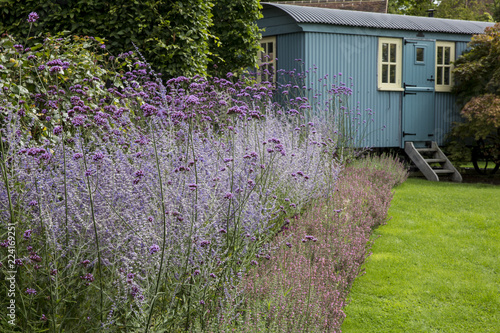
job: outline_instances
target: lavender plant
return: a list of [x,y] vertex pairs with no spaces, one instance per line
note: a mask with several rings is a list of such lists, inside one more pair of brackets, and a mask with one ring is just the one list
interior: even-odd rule
[[[4,116],[1,131],[2,153],[1,158],[0,217],[15,226],[13,242],[8,237],[9,223],[0,224],[2,284],[15,271],[15,319],[11,322],[2,314],[1,329],[28,331],[161,331],[187,331],[237,316],[244,298],[241,277],[262,258],[270,255],[269,240],[281,227],[286,217],[296,214],[313,198],[328,196],[329,184],[334,184],[339,166],[332,154],[332,143],[318,133],[312,125],[296,126],[295,112],[281,109],[271,102],[272,92],[268,85],[233,82],[228,79],[176,78],[163,83],[158,75],[148,70],[142,61],[131,64],[133,70],[115,76],[106,90],[102,80],[90,80],[75,59],[63,59],[48,52],[32,58],[33,86],[23,95],[20,91],[26,77],[21,70],[15,79],[15,65],[8,68],[9,86],[2,90],[0,106]],[[64,40],[46,39],[43,49],[62,50]],[[22,64],[27,51],[17,54],[13,64]],[[61,67],[40,75],[40,66]],[[12,243],[14,247],[12,264],[6,260]],[[106,77],[110,72],[97,66],[92,68]],[[6,309],[8,298],[2,298],[2,309]]]
[[362,264],[369,254],[371,230],[379,225],[385,223],[392,195],[391,190],[399,176],[407,171],[391,158],[387,157],[378,160],[379,165],[388,166],[382,169],[349,165],[343,171],[337,182],[337,189],[330,200],[316,200],[304,215],[292,221],[274,241],[280,249],[273,253],[269,261],[264,262],[246,275],[245,282],[249,296],[239,319],[228,323],[226,327],[247,332],[271,331],[276,332],[341,332],[341,325],[345,317],[343,310],[347,303],[349,291],[355,278],[363,273]]
[[335,152],[342,161],[348,161],[353,160],[368,150],[367,138],[372,132],[384,129],[377,129],[373,127],[375,112],[370,108],[363,109],[359,102],[353,102],[352,98],[354,82],[351,77],[347,78],[341,72],[331,76],[327,74],[321,76],[316,65],[304,70],[304,62],[300,59],[296,59],[297,64],[300,69],[286,70],[281,69],[276,71],[277,100],[288,108],[290,113],[300,115],[310,123],[317,124],[317,130],[334,142]]

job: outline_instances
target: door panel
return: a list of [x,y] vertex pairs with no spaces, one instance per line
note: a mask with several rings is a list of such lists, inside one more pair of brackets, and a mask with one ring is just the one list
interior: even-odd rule
[[435,42],[429,40],[405,39],[403,49],[403,83],[405,90],[403,93],[402,136],[403,140],[403,146],[405,141],[430,141],[434,140],[434,98],[435,94],[434,89],[435,57]]

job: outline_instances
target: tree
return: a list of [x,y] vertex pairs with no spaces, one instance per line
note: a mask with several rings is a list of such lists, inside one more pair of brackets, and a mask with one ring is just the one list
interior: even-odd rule
[[[496,7],[492,6],[488,0],[442,0],[438,1],[422,0],[390,0],[388,6],[389,13],[417,16],[428,16],[430,10],[434,11],[434,16],[440,18],[481,21],[493,21],[491,14],[494,13]],[[494,0],[496,1],[500,3],[500,0]]]
[[119,0],[110,1],[106,0],[50,0],[45,1],[33,0],[1,0],[0,5],[0,33],[7,32],[20,40],[28,35],[28,26],[26,22],[29,12],[37,12],[40,18],[34,27],[33,33],[49,32],[53,35],[61,31],[67,31],[75,35],[102,37],[107,39],[106,48],[114,55],[134,49],[132,42],[136,45],[149,63],[157,70],[169,77],[178,76],[208,75],[208,65],[218,64],[225,71],[237,71],[245,67],[255,66],[258,45],[257,41],[260,36],[256,22],[260,14],[259,0]]
[[259,43],[261,36],[259,29],[256,23],[257,20],[262,17],[261,6],[258,0],[217,0],[212,11],[214,24],[211,29],[212,35],[218,38],[211,40],[210,46],[210,50],[212,54],[210,58],[211,64],[209,68],[209,73],[216,75],[224,75],[229,72],[238,71],[245,68],[254,66],[257,60],[256,58],[260,48]]
[[464,105],[461,112],[465,122],[456,124],[452,130],[452,137],[451,148],[457,158],[460,152],[471,153],[467,140],[472,138],[476,141],[474,145],[476,154],[480,153],[482,158],[488,159],[496,164],[500,164],[500,61],[500,22],[491,27],[486,29],[484,34],[474,35],[469,45],[470,51],[464,54],[456,61],[454,73],[458,82],[455,88],[460,103]]
[[428,0],[389,0],[388,7],[388,12],[394,14],[408,15],[415,16],[428,16],[427,10],[434,9],[436,5],[432,1]]
[[441,0],[438,6],[437,5],[435,16],[441,18],[458,19],[462,20],[483,21],[494,21],[489,11],[491,11],[488,4],[484,1],[478,0]]

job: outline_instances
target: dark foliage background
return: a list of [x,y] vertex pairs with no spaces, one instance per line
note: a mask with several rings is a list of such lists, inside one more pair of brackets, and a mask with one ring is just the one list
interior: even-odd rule
[[213,74],[222,71],[230,71],[237,72],[255,65],[260,35],[255,21],[261,16],[259,0],[116,0],[112,1],[100,0],[1,0],[0,5],[0,32],[6,32],[21,40],[28,35],[29,27],[26,20],[30,12],[37,12],[40,18],[34,25],[31,35],[48,32],[54,34],[61,31],[69,31],[71,34],[106,38],[108,50],[115,55],[133,49],[133,41],[153,68],[169,77]]

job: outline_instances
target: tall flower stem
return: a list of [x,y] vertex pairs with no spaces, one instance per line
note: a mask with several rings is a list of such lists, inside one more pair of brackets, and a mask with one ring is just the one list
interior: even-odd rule
[[[91,185],[90,182],[90,175],[86,176],[86,180],[90,203],[92,221],[93,223],[93,230],[94,228],[96,246],[98,259],[98,269],[100,289],[100,318],[101,324],[103,321],[103,298],[104,300],[103,291],[102,264],[97,226],[95,215],[93,198]],[[87,165],[86,156],[82,140],[82,149],[84,166],[87,171]]]
[[153,147],[155,154],[155,162],[159,179],[160,196],[161,204],[162,216],[163,232],[162,243],[163,241],[160,261],[160,265],[157,278],[155,290],[154,297],[151,303],[147,321],[145,327],[145,332],[147,333],[149,331],[149,327],[153,311],[154,306],[158,293],[161,278],[161,274],[163,270],[165,249],[166,245],[166,212],[165,207],[163,186],[161,173],[157,147],[155,135],[155,131],[150,121],[150,132],[152,136]]

